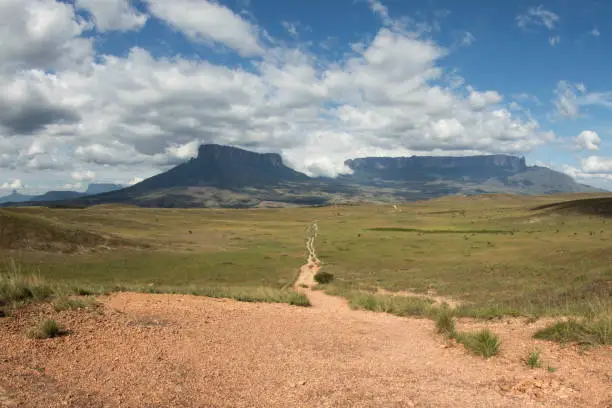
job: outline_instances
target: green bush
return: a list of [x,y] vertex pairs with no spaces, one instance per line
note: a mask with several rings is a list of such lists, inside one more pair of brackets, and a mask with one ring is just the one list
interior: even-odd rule
[[314,278],[317,283],[321,284],[325,284],[329,283],[334,280],[334,275],[330,273],[323,271],[316,273],[314,277]]
[[302,294],[294,293],[296,294],[291,295],[288,302],[291,305],[306,307],[312,306],[311,305],[311,304],[307,296],[306,296]]

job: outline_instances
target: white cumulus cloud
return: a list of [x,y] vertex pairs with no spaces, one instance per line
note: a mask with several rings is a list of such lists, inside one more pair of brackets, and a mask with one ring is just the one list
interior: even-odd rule
[[24,187],[24,186],[21,180],[19,179],[17,179],[10,182],[6,182],[1,185],[0,188],[5,189],[20,189]]
[[76,171],[71,173],[72,180],[79,182],[84,181],[91,181],[95,179],[96,175],[96,173],[92,171],[88,170],[83,170],[85,171]]
[[141,28],[146,22],[148,18],[147,15],[138,11],[130,5],[130,0],[76,0],[75,4],[77,8],[86,10],[92,15],[96,28],[102,32],[110,30],[128,31]]
[[143,181],[143,178],[139,177],[134,177],[134,178],[130,180],[126,183],[129,187],[130,186],[134,185]]
[[147,0],[150,12],[158,18],[166,22],[192,39],[198,41],[218,43],[235,50],[242,56],[254,56],[263,54],[264,50],[260,42],[258,28],[234,12],[226,6],[209,0]]
[[78,17],[72,5],[51,0],[1,0],[0,5],[0,72],[23,68],[30,69],[44,69],[65,68],[91,61],[93,51],[91,39],[80,37],[83,32],[87,30],[87,22]]
[[578,148],[590,150],[598,150],[601,140],[599,136],[596,132],[588,130],[584,130],[573,140]]
[[605,157],[599,156],[590,156],[581,160],[582,170],[587,173],[612,173],[612,158]]
[[[370,1],[370,7],[387,23],[370,37],[354,44],[337,44],[351,50],[322,58],[301,43],[293,46],[267,40],[268,46],[262,45],[263,30],[218,2],[199,0],[147,0],[148,12],[185,34],[192,41],[224,45],[250,58],[248,66],[228,65],[182,55],[163,56],[134,45],[125,55],[93,55],[90,40],[82,37],[88,26],[76,13],[73,6],[52,0],[0,1],[0,9],[10,3],[11,11],[24,18],[9,22],[25,38],[11,45],[0,42],[0,65],[5,64],[0,76],[0,168],[16,171],[16,176],[30,183],[22,174],[37,174],[41,181],[74,173],[72,182],[119,180],[148,176],[195,156],[200,143],[227,144],[262,152],[278,152],[294,168],[312,175],[336,175],[348,172],[345,159],[370,155],[446,154],[451,155],[495,153],[523,154],[554,139],[554,133],[543,130],[537,120],[505,103],[504,95],[495,89],[476,90],[454,70],[444,68],[444,58],[452,51],[426,37],[416,25],[393,19],[382,2]],[[27,25],[36,20],[28,10],[33,7],[51,13],[55,26],[40,28],[47,40],[32,35]],[[573,84],[568,92],[569,101],[579,103],[586,95]],[[30,45],[36,50],[49,47],[44,56],[28,51]],[[12,68],[17,61],[25,67],[19,70]],[[85,40],[83,50],[74,44]],[[0,22],[10,20],[0,12]]]
[[78,190],[82,189],[83,185],[81,182],[76,182],[74,183],[67,183],[61,186],[61,189],[64,190]]

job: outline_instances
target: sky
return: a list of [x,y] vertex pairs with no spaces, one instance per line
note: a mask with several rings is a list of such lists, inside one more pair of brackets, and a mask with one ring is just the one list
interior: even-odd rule
[[281,154],[286,164],[309,175],[337,176],[348,171],[343,162],[348,158],[375,156],[508,154],[525,156],[528,163],[563,171],[584,183],[612,189],[612,2],[605,0],[498,1],[488,0],[319,0],[297,1],[257,0],[0,0],[0,195],[16,189],[25,194],[56,189],[84,190],[89,182],[132,184],[196,156],[199,144],[216,143]]

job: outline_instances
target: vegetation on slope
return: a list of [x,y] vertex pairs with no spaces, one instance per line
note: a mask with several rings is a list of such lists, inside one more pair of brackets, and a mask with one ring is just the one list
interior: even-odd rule
[[[530,209],[561,199],[557,197],[522,197],[502,195],[489,195],[477,197],[453,197],[401,205],[398,211],[387,205],[361,205],[313,208],[285,208],[240,210],[220,209],[147,209],[122,206],[106,206],[67,210],[36,208],[1,211],[13,218],[21,217],[42,231],[46,241],[69,241],[75,230],[99,237],[114,236],[119,240],[149,245],[149,250],[127,246],[117,246],[102,257],[97,253],[77,251],[67,255],[41,245],[30,245],[27,251],[0,249],[0,261],[12,258],[48,282],[98,288],[140,288],[147,291],[174,291],[184,293],[201,290],[222,291],[226,288],[249,291],[264,287],[282,291],[293,284],[298,267],[305,262],[304,229],[314,219],[318,220],[319,230],[317,249],[326,271],[335,275],[326,290],[343,295],[359,307],[405,315],[432,315],[439,306],[424,299],[410,300],[376,294],[377,289],[412,292],[455,300],[459,305],[453,312],[458,316],[493,318],[505,315],[544,316],[606,316],[612,305],[612,269],[609,265],[609,248],[612,237],[605,218],[568,213],[558,215]],[[51,227],[63,233],[43,232]]]
[[548,210],[554,212],[564,213],[568,214],[575,213],[580,214],[595,215],[604,217],[608,217],[612,216],[612,197],[597,197],[593,198],[585,198],[560,202],[556,202],[542,205],[533,208],[533,210]]
[[[61,224],[25,211],[2,209],[0,213],[0,249],[22,249],[67,252],[73,252],[81,248],[88,248],[100,246],[118,246],[133,245],[127,240],[111,236],[103,236],[83,229],[75,228],[65,224]],[[47,215],[52,214],[50,209]]]

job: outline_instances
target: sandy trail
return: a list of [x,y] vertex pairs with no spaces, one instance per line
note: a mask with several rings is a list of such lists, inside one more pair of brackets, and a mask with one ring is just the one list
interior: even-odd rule
[[[612,403],[611,386],[612,348],[600,348],[580,355],[575,348],[537,342],[529,338],[537,326],[502,322],[489,325],[502,337],[503,345],[499,356],[486,360],[468,355],[461,346],[448,347],[434,332],[433,322],[423,319],[410,319],[349,309],[344,301],[317,291],[307,291],[315,306],[306,308],[277,304],[255,304],[182,295],[161,295],[122,293],[99,299],[104,303],[103,314],[70,310],[56,314],[50,308],[30,307],[19,312],[16,317],[0,320],[0,384],[6,391],[0,400],[0,406],[41,407],[169,407],[474,407],[607,407]],[[52,316],[72,331],[69,336],[41,341],[25,339],[23,331],[42,316]],[[554,374],[544,369],[530,370],[520,360],[536,345],[542,347],[544,362],[558,368]]]
[[[173,407],[397,407],[612,407],[612,347],[600,348],[580,354],[577,349],[533,340],[530,335],[544,323],[525,324],[515,320],[488,324],[502,338],[501,354],[488,360],[468,355],[463,347],[449,345],[435,333],[433,322],[425,319],[412,319],[349,309],[346,301],[312,289],[315,274],[321,264],[314,255],[302,269],[295,286],[309,297],[313,306],[308,308],[278,304],[256,304],[184,295],[118,293],[100,299],[104,306],[102,313],[79,311],[53,312],[49,305],[32,306],[19,311],[15,317],[0,320],[0,407]],[[27,340],[23,334],[25,329],[44,316],[53,317],[70,330],[71,335],[42,341]],[[545,364],[556,367],[554,374],[543,369],[531,370],[520,361],[536,346],[542,349]],[[482,326],[468,321],[459,323],[460,329]]]

